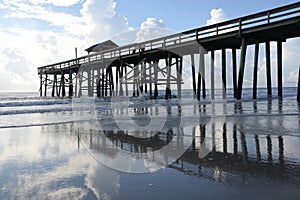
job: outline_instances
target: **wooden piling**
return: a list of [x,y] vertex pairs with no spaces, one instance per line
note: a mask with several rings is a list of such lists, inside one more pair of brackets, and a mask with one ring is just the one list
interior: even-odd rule
[[123,82],[121,80],[123,77],[124,71],[124,67],[122,61],[120,65],[119,76],[120,77],[119,84],[119,96],[124,96],[123,86]]
[[88,91],[88,96],[91,97],[92,97],[92,84],[91,73],[91,69],[88,69],[87,73],[87,77]]
[[201,74],[200,70],[201,72],[201,67],[199,63],[198,74],[197,90],[196,94],[198,102],[199,101],[201,96],[201,84],[202,78]]
[[106,88],[105,90],[106,86],[106,83],[105,78],[106,78],[105,74],[106,72],[106,68],[102,68],[101,73],[101,96],[104,97],[105,96]]
[[102,96],[106,96],[104,97],[108,96],[108,86],[109,88],[108,83],[108,75],[109,71],[108,73],[108,68],[105,69],[104,80],[104,85],[105,83],[104,88],[104,95]]
[[192,79],[193,83],[192,83],[194,98],[196,97],[196,85],[195,70],[195,63],[194,54],[191,54],[191,60],[192,74]]
[[133,86],[133,95],[131,96],[135,97],[138,95],[136,95],[138,88],[136,88],[137,83],[136,76],[137,78],[136,67],[138,66],[134,66],[133,73],[134,73]]
[[97,77],[96,81],[97,79],[96,84],[96,93],[97,97],[101,97],[101,88],[100,79],[101,75],[99,74],[101,74],[100,69],[99,67],[97,70]]
[[152,77],[152,66],[153,66],[151,62],[149,64],[149,95],[152,96],[153,95],[152,92],[152,80],[153,82]]
[[43,91],[42,90],[43,82],[42,78],[43,80],[42,74],[40,74],[40,87],[39,91],[40,93],[40,97],[42,97]]
[[214,60],[215,56],[214,51],[213,49],[211,52],[211,99],[215,99],[215,77],[214,79],[215,75],[214,75],[215,73],[215,69]]
[[109,74],[110,78],[109,79],[110,83],[109,81],[110,91],[110,96],[113,96],[114,92],[114,83],[113,74],[112,67],[110,67]]
[[146,90],[148,90],[146,81],[147,71],[147,63],[145,62],[143,62],[142,67],[142,75],[143,73],[141,80],[143,86],[144,86],[143,90],[144,88],[144,93],[145,93],[149,92]]
[[128,88],[127,77],[128,79],[127,74],[127,66],[124,65],[125,79],[125,88],[126,96],[128,96]]
[[236,50],[234,47],[232,50],[232,66],[233,84],[234,98],[238,97],[237,96],[237,61]]
[[57,81],[57,74],[55,74],[53,75],[53,79],[52,92],[52,97],[56,96],[55,95],[56,88],[57,86],[56,87]]
[[199,51],[200,57],[200,71],[202,82],[202,96],[204,100],[206,97],[206,91],[205,76],[205,51],[201,46]]
[[78,94],[78,90],[77,92],[78,88],[78,73],[79,75],[78,71],[75,77],[75,97],[79,97],[77,96]]
[[243,80],[244,76],[245,64],[246,58],[247,46],[245,38],[243,38],[242,41],[241,55],[240,60],[240,66],[239,71],[238,86],[237,95],[237,99],[241,99],[242,94]]
[[82,83],[83,79],[82,81],[83,77],[83,71],[79,71],[77,75],[79,79],[78,95],[78,97],[80,97],[82,96]]
[[154,80],[155,84],[154,93],[154,98],[155,100],[158,96],[158,63],[159,61],[157,60],[155,61],[154,62],[154,77],[155,75]]
[[94,67],[92,67],[91,72],[91,81],[90,79],[91,83],[91,92],[90,90],[91,93],[92,98],[94,96],[95,88],[95,80],[94,82],[95,78],[95,72]]
[[69,71],[69,95],[67,96],[72,97],[73,95],[73,80],[71,79],[73,79],[72,75],[72,71]]
[[282,86],[283,88],[282,83],[282,43],[283,42],[279,41],[277,43],[277,64],[278,70],[277,68],[278,84],[278,97],[281,98],[283,97]]
[[181,56],[180,58],[176,58],[177,78],[177,98],[180,99],[181,99],[181,87],[182,73],[183,59]]
[[61,85],[62,93],[62,97],[65,97],[66,92],[65,89],[65,80],[64,73],[62,73],[61,76]]
[[300,67],[299,65],[298,79],[298,86],[297,97],[297,101],[300,102]]
[[120,66],[118,66],[120,65],[116,66],[116,69],[115,78],[116,76],[115,81],[115,96],[119,96],[119,85],[120,71]]
[[258,66],[259,50],[259,42],[256,42],[255,47],[254,63],[253,81],[253,99],[256,99],[257,97],[257,80]]
[[166,91],[165,98],[166,100],[171,99],[171,86],[170,82],[171,74],[172,58],[170,53],[169,52],[168,59],[166,60],[167,74],[167,80]]
[[47,73],[45,78],[44,85],[44,96],[47,96],[47,90],[48,84],[47,86],[48,82],[47,83],[48,79],[48,75]]
[[224,100],[226,97],[226,49],[222,49],[222,94]]
[[270,49],[270,41],[268,41],[265,43],[266,55],[266,68],[267,84],[267,90],[268,98],[271,98],[272,96],[272,91],[271,74],[271,66]]

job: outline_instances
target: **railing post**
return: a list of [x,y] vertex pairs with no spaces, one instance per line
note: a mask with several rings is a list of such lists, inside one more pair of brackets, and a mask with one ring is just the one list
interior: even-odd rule
[[241,37],[242,27],[242,19],[239,19],[239,37]]

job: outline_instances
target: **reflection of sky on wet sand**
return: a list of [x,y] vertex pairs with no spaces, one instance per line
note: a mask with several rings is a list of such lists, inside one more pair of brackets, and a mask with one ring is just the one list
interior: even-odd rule
[[[245,115],[241,116],[237,113],[231,112],[224,124],[218,124],[212,130],[199,126],[184,128],[183,131],[188,132],[194,131],[195,142],[187,152],[179,159],[168,167],[153,173],[139,174],[122,173],[111,169],[96,161],[82,141],[78,145],[78,138],[73,124],[65,124],[48,126],[6,129],[1,129],[0,138],[0,199],[136,199],[217,199],[221,197],[225,199],[253,199],[254,196],[263,199],[298,199],[300,192],[300,156],[299,115],[289,115],[281,117],[273,116],[259,116]],[[200,160],[198,152],[203,135],[205,129],[206,144],[209,149],[213,149],[209,155]],[[243,106],[243,112],[253,114],[252,102]],[[214,139],[216,144],[215,148],[211,148]],[[273,102],[274,111],[278,105]],[[257,105],[262,107],[266,105]]]

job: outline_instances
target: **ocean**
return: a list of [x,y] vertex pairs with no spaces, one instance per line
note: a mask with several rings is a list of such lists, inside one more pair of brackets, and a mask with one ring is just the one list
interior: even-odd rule
[[252,89],[243,89],[243,100],[234,100],[232,90],[227,90],[227,99],[223,101],[221,91],[216,91],[216,99],[212,101],[209,96],[199,102],[195,101],[191,90],[183,90],[182,99],[163,100],[163,98],[155,100],[143,95],[138,98],[117,97],[100,99],[96,98],[63,98],[39,97],[37,93],[0,93],[0,199],[221,199],[298,199],[300,194],[300,105],[296,100],[297,88],[284,88],[283,99],[276,98],[277,90],[273,88],[273,98],[268,100],[265,88],[258,88],[258,100],[252,100]]

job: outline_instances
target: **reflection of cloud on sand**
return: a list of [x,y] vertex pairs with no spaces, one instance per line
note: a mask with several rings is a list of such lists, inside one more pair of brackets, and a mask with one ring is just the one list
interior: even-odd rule
[[117,172],[109,168],[102,165],[98,162],[94,161],[92,161],[91,166],[89,169],[86,179],[86,183],[88,187],[92,190],[97,197],[97,199],[117,199],[120,187],[119,181],[120,177],[120,176]]
[[[69,133],[68,129],[71,128],[67,125],[58,125],[60,126],[38,127],[32,127],[24,129],[10,129],[2,130],[0,137],[0,156],[1,160],[0,171],[0,199],[14,198],[19,199],[91,199],[97,197],[102,199],[116,199],[119,188],[119,177],[117,173],[95,162],[85,150],[81,148],[78,154],[78,145],[76,140],[73,135],[63,134],[63,136],[55,133]],[[34,138],[41,142],[39,146]],[[15,132],[11,134],[10,130]]]

